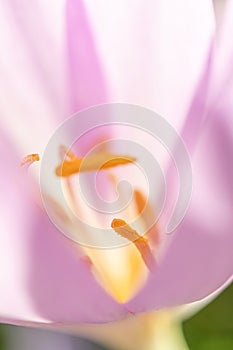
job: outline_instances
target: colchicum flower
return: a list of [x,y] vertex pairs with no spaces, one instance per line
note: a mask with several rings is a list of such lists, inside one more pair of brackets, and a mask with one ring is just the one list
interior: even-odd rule
[[[232,120],[232,69],[233,47],[231,42],[233,7],[230,1],[221,26],[217,32],[211,1],[179,1],[174,4],[162,1],[136,2],[132,8],[130,1],[85,1],[77,0],[37,1],[30,5],[27,1],[9,0],[2,3],[1,20],[5,29],[1,34],[1,136],[0,143],[2,167],[1,181],[0,312],[0,322],[27,325],[54,326],[113,322],[133,315],[189,303],[203,299],[225,284],[232,276],[233,215],[232,168],[233,137]],[[113,235],[121,235],[129,244],[120,248],[100,250],[81,246],[64,235],[53,225],[41,203],[38,181],[33,170],[39,167],[40,162],[33,164],[28,172],[24,171],[31,163],[38,160],[54,130],[72,114],[91,106],[111,102],[130,103],[147,107],[157,112],[179,131],[190,154],[193,172],[193,192],[189,208],[183,220],[173,234],[165,237],[159,222],[143,237],[139,229],[131,226],[132,215],[125,210],[112,218],[108,225]],[[101,140],[108,138],[106,131],[80,142],[82,153],[65,147],[58,149],[67,159],[54,170],[54,179],[63,180],[75,211],[79,211],[73,180],[81,174],[88,180],[89,172],[105,165],[99,172],[106,182],[102,186],[114,189],[118,174],[130,173],[136,161],[134,155],[120,152],[110,153],[105,149],[85,159],[86,169],[82,168],[82,155]],[[141,214],[146,201],[146,195],[137,182],[133,192],[134,212],[144,224],[148,219]],[[49,198],[61,222],[67,220],[65,212],[55,198]],[[151,207],[150,214],[155,218],[157,208]],[[22,160],[24,153],[29,155]]]

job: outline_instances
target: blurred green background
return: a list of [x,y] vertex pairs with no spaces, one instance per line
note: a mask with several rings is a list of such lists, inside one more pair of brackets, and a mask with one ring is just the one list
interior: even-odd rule
[[233,350],[233,283],[228,288],[223,291],[217,298],[191,318],[183,323],[183,329],[186,340],[191,350]]

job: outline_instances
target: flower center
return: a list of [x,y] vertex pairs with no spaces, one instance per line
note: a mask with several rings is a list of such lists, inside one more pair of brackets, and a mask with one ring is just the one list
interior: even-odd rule
[[[87,256],[90,267],[98,282],[119,302],[125,302],[132,297],[143,285],[148,275],[148,272],[156,268],[156,262],[154,254],[153,243],[157,241],[157,231],[155,227],[148,230],[145,237],[139,234],[138,231],[131,227],[129,223],[133,221],[133,217],[126,210],[122,215],[122,219],[118,218],[112,219],[109,223],[109,228],[112,228],[112,232],[116,233],[129,242],[129,244],[118,248],[100,249],[96,248],[82,247],[85,256]],[[114,187],[117,178],[113,172],[113,168],[123,166],[130,166],[136,159],[127,155],[120,155],[107,152],[103,152],[88,156],[83,159],[78,157],[71,151],[62,146],[60,149],[61,155],[63,161],[55,170],[56,175],[65,181],[67,192],[67,198],[74,212],[80,212],[81,206],[77,201],[77,191],[76,187],[72,185],[71,176],[79,176],[79,173],[94,171],[105,171]],[[132,212],[134,217],[138,217],[144,227],[147,227],[147,216],[152,214],[152,209],[144,210],[146,204],[146,199],[141,191],[135,189],[133,196]],[[33,154],[28,156],[23,159],[22,163],[31,164],[34,160],[39,160],[37,155]],[[63,220],[64,215],[59,215],[60,219]]]

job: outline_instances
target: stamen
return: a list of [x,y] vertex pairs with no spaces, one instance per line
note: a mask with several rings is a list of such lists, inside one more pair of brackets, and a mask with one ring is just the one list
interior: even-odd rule
[[145,207],[147,203],[147,201],[145,197],[142,192],[136,189],[135,191],[134,189],[134,197],[137,208],[138,215],[139,214],[141,214],[145,208]]
[[92,155],[83,159],[75,157],[70,158],[70,160],[66,160],[56,168],[56,175],[59,176],[66,177],[76,173],[83,172],[106,169],[135,162],[136,158],[125,155],[118,155],[110,153],[97,153],[99,154]]
[[[150,237],[150,241],[156,246],[158,245],[159,241],[159,232],[158,227],[156,222],[156,218],[154,209],[150,204],[144,195],[140,190],[136,189],[135,191],[134,189],[134,198],[137,210],[138,215],[140,215],[142,219],[145,223],[146,227],[148,227],[147,233],[147,237]],[[154,220],[154,223],[151,227],[151,222],[152,224]]]
[[72,160],[76,159],[76,157],[74,153],[73,153],[71,149],[69,149],[63,145],[61,145],[59,150],[60,154],[60,156],[62,160],[65,159],[68,161],[72,161]]
[[116,233],[134,243],[136,247],[140,253],[143,260],[148,269],[151,270],[155,268],[156,264],[155,258],[149,246],[147,239],[146,239],[138,234],[136,230],[132,229],[124,220],[120,219],[113,219],[111,226],[114,230]]
[[30,154],[26,156],[22,159],[22,160],[20,164],[20,167],[27,165],[29,166],[36,161],[39,161],[40,159],[39,154]]
[[137,233],[137,231],[132,229],[124,220],[120,219],[113,219],[111,226],[118,234],[132,242],[136,241],[138,239],[145,239]]

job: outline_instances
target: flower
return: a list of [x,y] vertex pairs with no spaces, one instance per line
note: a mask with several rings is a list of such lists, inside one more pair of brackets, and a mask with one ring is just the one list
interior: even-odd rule
[[[67,37],[63,43],[61,32],[63,27],[61,7],[51,1],[47,13],[40,2],[29,6],[21,1],[12,0],[3,5],[6,15],[5,25],[9,27],[6,35],[7,49],[3,50],[3,64],[6,76],[1,87],[3,100],[1,128],[5,122],[5,130],[1,129],[0,150],[4,168],[1,181],[1,211],[4,215],[1,220],[1,267],[0,308],[1,322],[21,324],[54,324],[101,323],[118,320],[134,314],[192,302],[206,297],[227,282],[232,276],[232,167],[230,162],[232,153],[231,98],[231,70],[232,46],[229,41],[231,28],[232,4],[229,4],[228,17],[222,30],[219,45],[213,46],[214,26],[213,10],[210,3],[188,4],[180,2],[180,9],[171,4],[167,5],[159,1],[146,3],[139,2],[135,5],[134,16],[126,13],[128,2],[114,4],[113,15],[103,20],[104,12],[95,10],[95,5],[87,2],[89,19],[81,0],[69,0],[66,4]],[[88,106],[114,101],[141,104],[156,110],[175,127],[179,129],[192,157],[194,184],[192,200],[186,216],[174,234],[168,238],[169,243],[158,261],[147,262],[153,252],[150,241],[142,240],[121,216],[112,221],[112,226],[115,231],[129,240],[137,240],[137,247],[130,245],[135,266],[146,273],[146,277],[136,295],[118,300],[108,289],[107,282],[98,282],[91,265],[97,258],[84,258],[76,244],[63,236],[49,220],[45,211],[40,204],[35,179],[17,168],[23,150],[27,154],[43,150],[53,130],[68,115]],[[144,196],[139,192],[134,194],[139,208]],[[45,21],[46,16],[60,20],[54,23]],[[31,157],[24,159],[23,163],[37,159],[36,153]],[[197,84],[190,110],[186,111]],[[78,155],[69,153],[68,158],[76,160]],[[132,37],[124,28],[134,29]],[[204,73],[198,85],[198,78],[202,69]],[[8,66],[16,67],[16,72],[8,70]],[[104,2],[103,11],[110,11]],[[132,291],[131,281],[126,291]],[[142,256],[135,255],[136,247]],[[115,48],[120,42],[121,50]],[[182,17],[177,17],[182,8]],[[89,149],[86,143],[82,149]],[[196,17],[200,24],[197,29]],[[167,25],[168,17],[171,23]],[[154,12],[156,21],[152,17]]]

